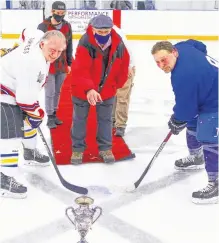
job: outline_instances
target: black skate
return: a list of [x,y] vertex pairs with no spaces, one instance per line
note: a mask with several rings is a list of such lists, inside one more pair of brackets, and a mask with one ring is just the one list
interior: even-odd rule
[[190,155],[186,157],[175,161],[175,169],[180,170],[197,170],[204,169],[205,165],[205,162],[203,154],[201,154],[201,156],[194,155]]
[[30,149],[24,148],[24,154],[25,164],[28,165],[38,166],[42,166],[42,167],[50,165],[50,160],[48,156],[42,154],[36,149]]
[[198,191],[192,193],[192,202],[198,204],[210,204],[217,203],[219,202],[218,187],[218,181],[214,181],[216,182],[209,182],[207,186],[204,188]]
[[4,175],[1,171],[0,173],[0,196],[3,197],[11,198],[15,198],[19,199],[26,198],[27,194],[27,187],[26,187],[19,183],[12,177]]

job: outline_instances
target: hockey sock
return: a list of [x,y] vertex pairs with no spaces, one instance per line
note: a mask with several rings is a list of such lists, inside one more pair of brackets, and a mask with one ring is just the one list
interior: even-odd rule
[[25,121],[24,123],[24,140],[23,138],[22,142],[25,148],[31,149],[35,149],[36,148],[37,138],[37,129],[32,129]]
[[187,146],[189,150],[190,155],[198,155],[196,156],[201,157],[203,153],[202,143],[201,145],[201,143],[197,141],[196,136],[196,131],[195,131],[188,129],[187,128],[186,134]]
[[18,164],[19,150],[21,143],[21,139],[15,138],[17,139],[0,139],[0,171],[7,174],[7,175],[12,176],[16,174],[17,172]]
[[208,180],[210,181],[214,181],[218,179],[218,145],[216,144],[205,144],[204,147],[204,154],[206,165],[206,169],[208,176]]

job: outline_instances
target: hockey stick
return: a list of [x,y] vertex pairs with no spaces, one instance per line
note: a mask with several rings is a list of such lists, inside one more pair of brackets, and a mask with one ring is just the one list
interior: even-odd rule
[[125,190],[129,192],[133,191],[138,188],[140,184],[151,167],[153,163],[158,156],[161,152],[170,138],[172,134],[172,133],[170,130],[168,134],[165,138],[156,152],[150,162],[147,166],[146,168],[140,177],[134,184],[134,185],[129,187]]
[[83,187],[78,186],[71,184],[64,179],[61,174],[56,164],[56,162],[54,156],[53,156],[47,143],[40,127],[37,128],[39,134],[46,149],[50,159],[51,160],[57,174],[63,186],[69,190],[75,192],[75,193],[84,194],[88,194],[88,189]]

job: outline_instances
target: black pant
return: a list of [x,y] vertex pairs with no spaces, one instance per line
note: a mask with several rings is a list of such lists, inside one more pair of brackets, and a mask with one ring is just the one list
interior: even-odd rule
[[23,138],[24,136],[23,125],[24,127],[23,120],[23,113],[19,106],[1,102],[0,105],[0,115],[1,119],[0,124],[0,138],[3,139],[19,138]]
[[[105,100],[101,103],[99,102],[96,104],[97,120],[98,125],[97,130],[97,140],[99,151],[103,151],[108,150],[112,148],[112,112],[114,100],[114,96],[112,98]],[[82,152],[85,150],[86,146],[85,142],[86,134],[87,117],[89,112],[90,104],[86,101],[73,97],[72,99],[74,108],[73,115],[72,138],[73,147],[73,151],[78,152]]]

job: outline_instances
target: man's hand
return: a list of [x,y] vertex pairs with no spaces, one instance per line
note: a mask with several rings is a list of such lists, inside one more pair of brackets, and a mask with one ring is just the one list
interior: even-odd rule
[[132,78],[135,74],[135,66],[131,67],[129,67],[128,74],[128,78]]
[[93,89],[91,91],[90,89],[87,93],[87,99],[90,105],[91,105],[95,106],[97,102],[102,102],[102,98],[101,98],[100,94]]
[[71,66],[68,66],[67,69],[67,74],[70,74],[71,72]]

